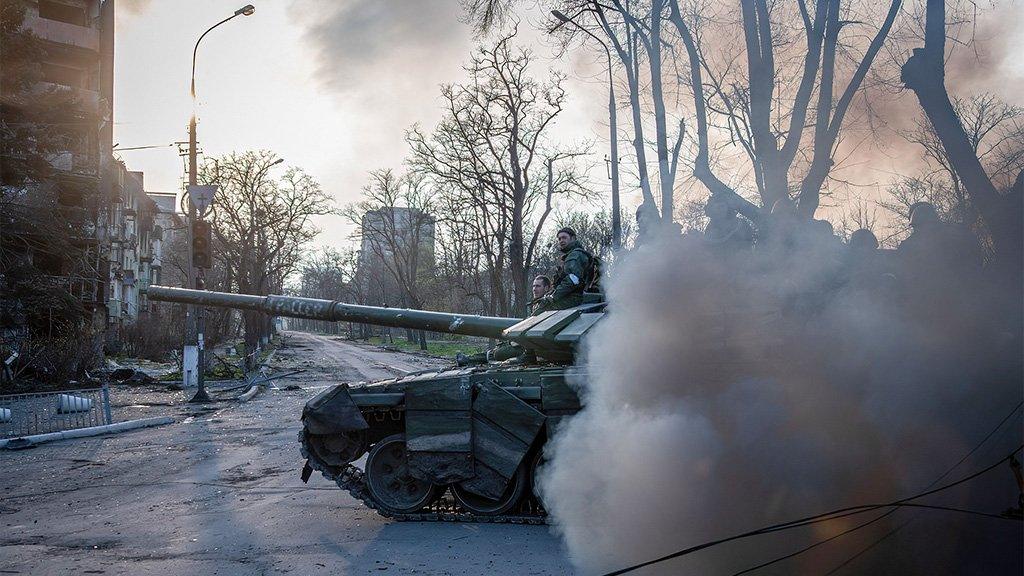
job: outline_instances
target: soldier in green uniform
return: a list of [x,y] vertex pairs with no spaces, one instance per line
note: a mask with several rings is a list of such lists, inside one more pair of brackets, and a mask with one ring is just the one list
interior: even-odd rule
[[[527,353],[522,347],[514,343],[504,342],[488,350],[468,356],[459,352],[456,356],[456,362],[458,366],[468,366],[485,364],[489,362],[502,361],[520,357]],[[546,275],[539,275],[534,278],[531,287],[534,298],[530,304],[530,316],[536,316],[548,310],[545,306],[546,302],[544,298],[551,290],[552,280]]]
[[[553,283],[545,276],[538,276],[534,281],[532,286],[535,298],[532,302],[531,316],[537,316],[543,312],[570,308],[583,303],[583,293],[593,273],[593,257],[581,245],[576,238],[576,233],[572,228],[566,227],[559,230],[557,237],[559,248],[562,253],[562,262]],[[515,343],[503,343],[485,352],[468,356],[460,353],[456,355],[456,363],[460,366],[468,366],[523,357],[524,350]],[[542,293],[542,297],[536,298],[538,292]],[[543,294],[552,287],[549,293]]]
[[551,278],[546,275],[537,275],[534,279],[531,285],[533,297],[530,307],[530,316],[536,316],[547,310],[543,298],[551,291],[552,283]]
[[557,238],[559,249],[562,253],[562,262],[553,282],[554,288],[550,294],[541,299],[545,310],[567,309],[582,303],[584,291],[590,279],[593,256],[585,250],[577,239],[575,231],[569,227],[565,227],[558,231]]

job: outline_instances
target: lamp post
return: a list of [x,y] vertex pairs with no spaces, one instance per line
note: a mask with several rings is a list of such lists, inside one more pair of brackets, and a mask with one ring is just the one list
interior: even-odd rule
[[[186,341],[183,368],[183,380],[188,372],[188,360],[194,357],[197,390],[190,402],[207,402],[211,399],[205,388],[204,369],[204,316],[202,307],[196,307],[193,314],[192,306],[188,306],[186,320]],[[189,124],[189,177],[188,182],[189,188],[197,186],[197,132],[195,70],[198,47],[203,38],[215,28],[241,15],[250,16],[255,12],[254,6],[249,4],[237,10],[230,16],[218,22],[209,28],[198,38],[193,51],[190,93],[192,99],[193,109]],[[203,218],[203,214],[197,214],[195,202],[189,201],[189,224],[188,247],[189,258],[188,273],[188,284],[197,289],[205,289],[202,268],[197,269],[192,262],[193,240],[192,223]],[[194,352],[190,353],[190,347]]]
[[558,10],[550,11],[561,23],[549,32],[553,32],[563,24],[569,23],[598,42],[603,48],[606,53],[609,91],[609,115],[611,179],[612,183],[612,239],[613,249],[617,251],[621,246],[621,225],[619,187],[619,166],[617,140],[617,118],[611,55],[607,44],[591,32]]

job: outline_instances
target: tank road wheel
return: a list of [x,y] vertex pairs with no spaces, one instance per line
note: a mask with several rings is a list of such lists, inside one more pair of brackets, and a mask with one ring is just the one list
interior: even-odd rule
[[545,463],[543,448],[538,448],[533,454],[529,462],[529,476],[531,493],[540,505],[545,506],[538,490],[538,476],[540,469]]
[[452,486],[452,493],[460,505],[474,514],[482,516],[496,516],[506,513],[516,505],[522,497],[527,487],[528,482],[526,466],[521,465],[510,480],[501,498],[494,500],[468,491],[457,484]]
[[406,459],[406,446],[403,434],[396,434],[380,440],[370,451],[366,463],[367,486],[374,500],[386,511],[400,514],[417,512],[434,501],[439,495],[440,491],[437,486],[410,476]]

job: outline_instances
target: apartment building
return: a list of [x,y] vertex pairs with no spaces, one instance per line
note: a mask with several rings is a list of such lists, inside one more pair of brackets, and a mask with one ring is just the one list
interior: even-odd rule
[[55,201],[66,231],[75,248],[72,254],[46,257],[52,261],[43,263],[55,279],[63,277],[66,289],[92,313],[93,323],[98,330],[105,327],[108,314],[110,263],[110,230],[115,218],[110,209],[119,200],[121,173],[112,156],[112,135],[114,16],[112,0],[41,0],[29,4],[22,26],[41,40],[46,55],[41,65],[43,77],[34,90],[42,92],[58,92],[68,95],[72,104],[66,109],[59,125],[63,149],[50,156],[50,163],[54,169],[52,181],[43,184]]
[[152,235],[153,240],[151,270],[151,283],[155,284],[186,287],[187,277],[182,268],[186,260],[187,230],[185,224],[185,215],[179,211],[178,194],[171,192],[146,192],[156,207],[154,231]]
[[128,171],[121,162],[115,162],[116,168],[122,172],[118,201],[111,205],[111,220],[108,228],[109,238],[107,289],[108,339],[114,339],[123,327],[136,321],[148,309],[141,291],[152,282],[154,253],[154,246],[160,233],[156,228],[157,204],[144,192],[144,176],[142,172]]

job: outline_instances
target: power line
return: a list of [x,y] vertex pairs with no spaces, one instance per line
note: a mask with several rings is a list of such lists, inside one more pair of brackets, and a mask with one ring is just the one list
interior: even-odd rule
[[172,143],[171,144],[153,145],[144,146],[128,147],[117,147],[113,149],[113,152],[129,151],[134,150],[154,149],[159,148],[173,147],[176,144]]
[[867,526],[884,518],[894,513],[899,508],[893,508],[872,519],[825,539],[814,543],[794,552],[773,559],[735,573],[731,576],[738,576],[749,573],[796,556],[808,551],[814,548],[836,539]]
[[[739,576],[791,558],[874,523],[896,512],[900,508],[893,508],[879,516],[830,537],[811,544],[801,549],[735,573],[731,576]],[[1020,402],[972,449],[942,474],[928,485],[926,489],[931,488],[951,473],[977,451],[1020,409],[1024,402]],[[909,523],[911,519],[885,534],[881,538],[842,563],[824,576],[830,575],[882,541],[894,534]]]
[[[1024,445],[1020,445],[1014,450],[996,462],[964,478],[937,488],[925,491],[915,495],[887,503],[852,506],[769,526],[696,545],[662,557],[608,573],[604,576],[617,576],[651,565],[686,555],[721,544],[754,536],[795,528],[863,513],[884,508],[896,508],[906,505],[910,505],[911,501],[944,491],[972,480],[992,470],[1006,462],[1023,449]],[[912,505],[918,507],[922,505]]]
[[832,575],[855,560],[887,539],[895,534],[907,525],[909,521],[894,528],[878,539],[846,560],[841,563],[831,570],[824,575],[826,576]]
[[[885,534],[841,563],[825,574],[825,576],[829,576],[835,573],[895,534],[901,530],[915,519],[911,518],[889,531]],[[935,481],[931,484],[933,485],[949,474],[957,467],[965,461],[983,445],[1020,409],[1024,402],[1020,402],[1008,413],[1006,417],[969,452]]]

